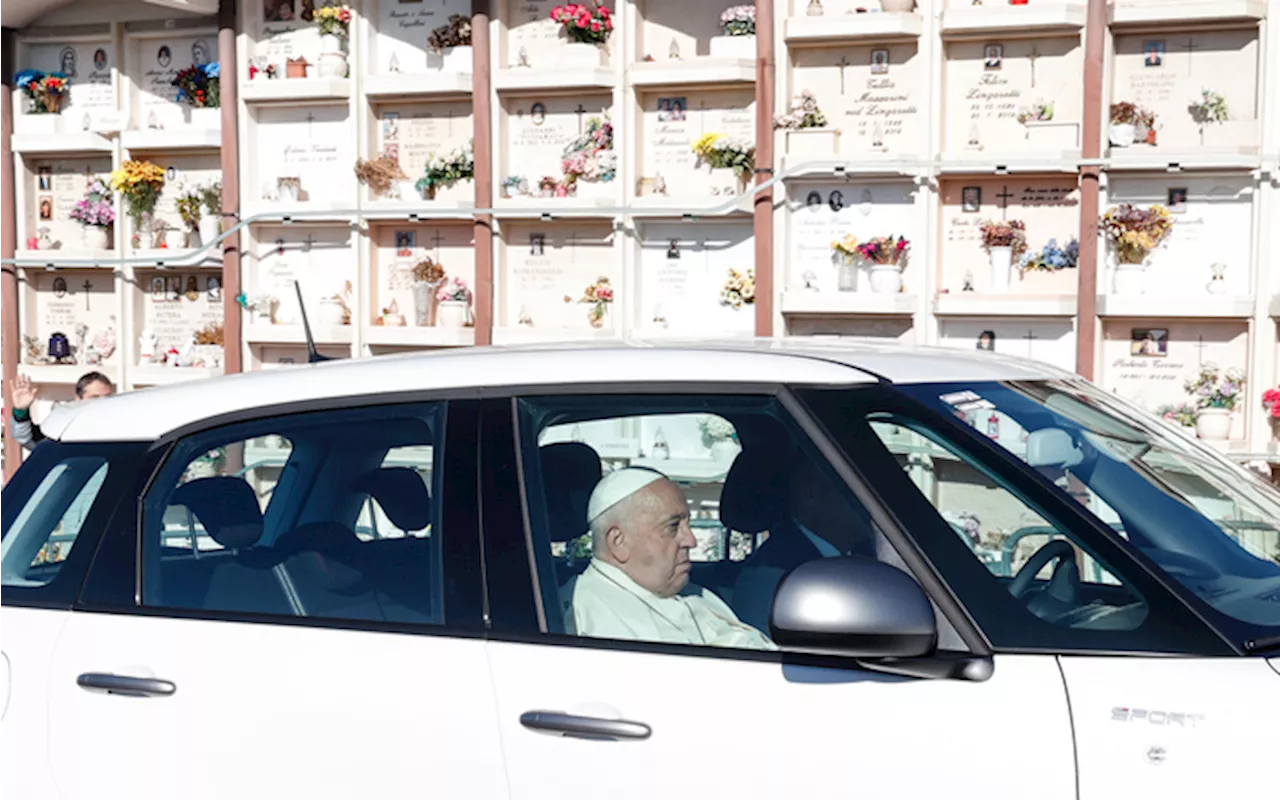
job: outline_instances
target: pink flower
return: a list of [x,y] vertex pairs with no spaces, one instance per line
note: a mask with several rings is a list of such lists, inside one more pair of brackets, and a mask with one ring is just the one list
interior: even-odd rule
[[612,18],[606,18],[605,21],[606,30],[613,30],[614,24]]
[[579,17],[576,22],[577,28],[587,28],[587,23],[585,18]]
[[598,32],[601,30],[601,26],[599,22],[592,22],[590,27],[593,32]]
[[557,6],[553,8],[551,13],[553,19],[558,19],[564,10],[562,6]]

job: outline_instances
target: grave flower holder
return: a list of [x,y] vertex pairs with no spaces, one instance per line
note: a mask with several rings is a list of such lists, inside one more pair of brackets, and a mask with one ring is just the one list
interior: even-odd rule
[[434,29],[428,38],[427,64],[428,68],[454,73],[471,73],[473,69],[473,56],[471,22],[468,16],[456,14],[450,16],[449,22]]
[[304,55],[295,59],[291,58],[287,59],[286,66],[286,78],[293,79],[304,79],[307,77],[308,63]]
[[754,60],[757,55],[756,35],[752,34],[739,36],[734,35],[716,36],[710,38],[710,57],[720,59],[731,59]]
[[284,203],[295,203],[301,201],[301,187],[300,178],[294,177],[280,177],[277,182],[279,200]]
[[786,149],[787,155],[792,157],[825,159],[837,156],[839,149],[840,130],[831,128],[804,128],[786,131]]

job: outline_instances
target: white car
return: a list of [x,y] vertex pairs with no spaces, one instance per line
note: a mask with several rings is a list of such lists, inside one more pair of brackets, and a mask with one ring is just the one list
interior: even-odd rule
[[[1205,446],[1081,379],[1043,365],[993,355],[851,343],[759,342],[724,344],[486,349],[321,364],[146,390],[60,408],[43,424],[44,442],[3,490],[3,797],[27,800],[254,798],[777,798],[888,797],[1077,798],[1258,796],[1267,792],[1280,711],[1280,495]],[[777,647],[751,649],[576,633],[573,584],[593,560],[586,505],[598,479],[620,467],[656,468],[678,485],[687,502],[691,583]]]

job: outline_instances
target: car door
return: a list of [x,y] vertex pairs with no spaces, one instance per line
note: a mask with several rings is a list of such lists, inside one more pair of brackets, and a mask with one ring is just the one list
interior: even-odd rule
[[[493,628],[488,646],[512,798],[703,796],[712,797],[861,797],[872,793],[932,797],[979,792],[985,797],[1075,798],[1070,714],[1058,666],[1052,656],[999,654],[990,663],[988,646],[931,574],[917,570],[919,556],[883,509],[867,507],[830,461],[831,450],[783,392],[735,386],[690,389],[633,386],[594,391],[490,401],[484,411],[482,462],[487,573]],[[729,553],[722,562],[694,564],[692,571],[742,619],[749,619],[789,565],[828,553],[862,555],[888,561],[916,574],[935,601],[945,652],[929,663],[973,666],[968,679],[914,677],[869,669],[853,659],[637,639],[606,639],[566,633],[579,594],[564,595],[566,585],[581,578],[582,537],[592,482],[613,469],[636,466],[657,469],[678,483],[699,526],[694,554]],[[702,538],[713,520],[720,524],[720,547]],[[808,485],[783,489],[788,475],[805,471]],[[834,520],[849,527],[819,529]]]
[[57,798],[48,749],[49,664],[100,538],[100,533],[119,506],[119,498],[129,492],[145,445],[138,443],[110,444],[67,444],[51,441],[40,446],[3,490],[3,609],[0,613],[2,684],[0,688],[0,710],[3,762],[0,768],[0,793],[7,797]]
[[[126,519],[109,531],[51,661],[50,744],[58,786],[66,800],[100,797],[104,789],[138,798],[325,797],[419,798],[426,796],[506,797],[498,734],[481,628],[475,473],[476,412],[465,405],[425,402],[279,414],[218,426],[179,437],[140,500],[140,519]],[[378,536],[359,523],[372,500],[400,531],[398,536]],[[406,466],[406,451],[420,460]]]

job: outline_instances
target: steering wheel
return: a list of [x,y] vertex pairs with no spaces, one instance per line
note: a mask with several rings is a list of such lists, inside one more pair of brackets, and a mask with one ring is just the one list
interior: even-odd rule
[[1009,587],[1010,593],[1016,598],[1020,599],[1028,590],[1037,573],[1045,566],[1055,560],[1059,560],[1059,569],[1061,564],[1074,559],[1075,555],[1075,549],[1067,540],[1057,539],[1048,542],[1034,553],[1019,570]]

